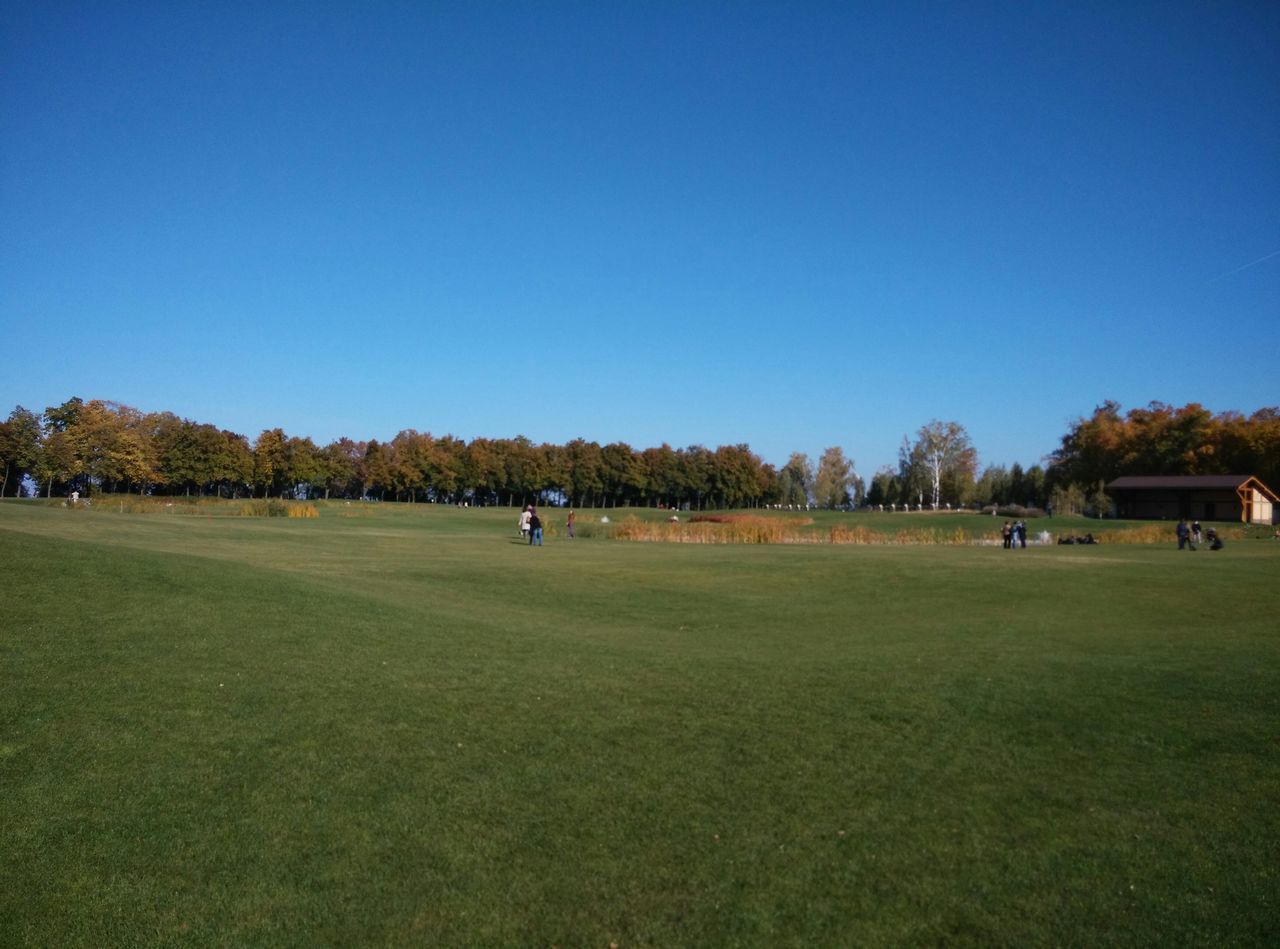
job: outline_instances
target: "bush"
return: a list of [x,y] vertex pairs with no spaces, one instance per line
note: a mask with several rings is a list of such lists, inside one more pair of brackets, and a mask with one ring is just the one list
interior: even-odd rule
[[1004,505],[988,505],[982,509],[981,513],[990,516],[998,516],[1017,519],[1038,518],[1044,516],[1044,511],[1036,507],[1026,507],[1014,504],[1006,504]]

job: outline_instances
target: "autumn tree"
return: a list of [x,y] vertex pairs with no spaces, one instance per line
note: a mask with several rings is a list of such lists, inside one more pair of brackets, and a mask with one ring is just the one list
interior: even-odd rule
[[485,438],[476,438],[466,445],[462,456],[465,482],[478,503],[488,503],[498,498],[498,493],[505,485],[503,476],[504,470],[501,454],[501,447],[496,445],[492,440]]
[[641,454],[641,462],[644,468],[648,497],[663,506],[675,506],[678,498],[684,489],[683,472],[678,453],[668,444],[664,442],[661,446],[645,449]]
[[390,452],[388,446],[370,439],[366,444],[363,463],[364,490],[371,494],[376,492],[380,499],[385,499],[386,492],[393,488],[393,475]]
[[74,456],[68,435],[65,431],[51,431],[45,437],[41,445],[31,475],[38,485],[44,483],[46,497],[52,497],[54,484],[68,479],[74,467]]
[[1046,479],[1052,487],[1069,484],[1092,485],[1126,475],[1200,475],[1219,474],[1254,475],[1271,486],[1280,478],[1280,408],[1261,408],[1247,418],[1235,411],[1215,415],[1196,402],[1178,408],[1157,401],[1122,414],[1119,404],[1111,400],[1097,407],[1089,418],[1078,418],[1063,436],[1059,448],[1052,454]]
[[56,422],[53,431],[64,431],[72,460],[71,476],[83,475],[89,484],[108,489],[114,488],[127,490],[134,484],[141,491],[159,478],[156,469],[155,447],[146,428],[144,416],[135,409],[113,402],[92,400],[77,407],[73,421],[64,429]]
[[362,484],[357,475],[357,467],[363,463],[364,446],[345,437],[328,444],[321,450],[325,471],[325,498],[327,499],[333,494],[343,497],[360,497],[362,493]]
[[830,509],[844,507],[852,501],[851,492],[854,474],[852,461],[846,458],[842,448],[835,446],[825,449],[819,460],[817,471],[814,480],[814,499],[819,506]]
[[255,442],[253,449],[253,480],[255,485],[262,488],[264,497],[270,497],[273,490],[282,497],[286,480],[288,460],[285,435],[282,429],[276,428],[263,431]]

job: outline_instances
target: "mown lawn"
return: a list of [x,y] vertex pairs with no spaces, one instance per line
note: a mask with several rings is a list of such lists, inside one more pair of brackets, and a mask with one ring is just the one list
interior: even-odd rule
[[690,546],[551,537],[541,550],[517,542],[514,512],[391,505],[323,506],[318,520],[121,515],[0,503],[0,943],[19,945],[501,945],[618,946],[963,944],[980,945],[1273,945],[1280,940],[1280,606],[1280,543],[1242,540],[1217,553],[1162,546],[1052,547],[1014,553],[982,547]]

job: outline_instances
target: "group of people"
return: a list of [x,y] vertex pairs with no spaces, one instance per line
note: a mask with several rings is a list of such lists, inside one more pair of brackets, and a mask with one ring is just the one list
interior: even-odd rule
[[1026,526],[1024,521],[1006,522],[1002,526],[1001,533],[1004,549],[1026,548]]
[[[1181,518],[1175,531],[1178,542],[1178,550],[1188,549],[1195,551],[1202,540],[1201,526],[1197,519],[1188,525],[1185,518]],[[1221,550],[1224,546],[1223,542],[1215,529],[1211,527],[1203,535],[1203,539],[1209,541],[1209,550]]]
[[[518,528],[521,535],[530,546],[542,546],[543,540],[543,525],[533,505],[527,505],[522,511],[518,520]],[[569,539],[574,538],[574,525],[575,515],[573,510],[568,510],[566,525],[566,534]]]

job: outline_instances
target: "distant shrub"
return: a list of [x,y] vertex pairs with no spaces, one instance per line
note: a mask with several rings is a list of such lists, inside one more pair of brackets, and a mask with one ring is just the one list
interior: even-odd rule
[[982,508],[982,513],[991,516],[999,516],[1019,519],[1044,517],[1044,511],[1037,507],[1025,507],[1021,505],[1009,504],[1005,505],[988,505]]

